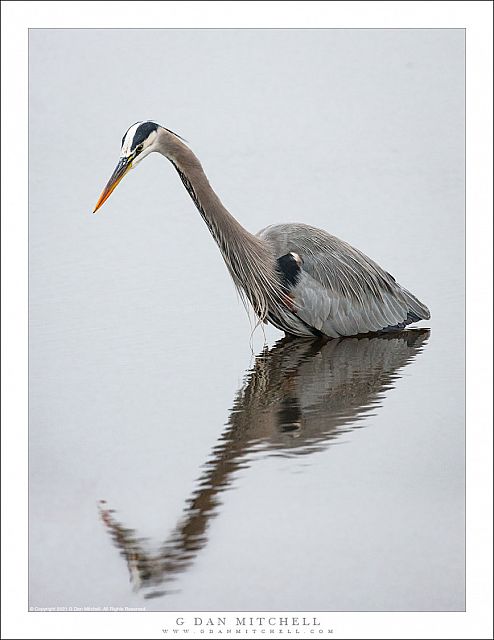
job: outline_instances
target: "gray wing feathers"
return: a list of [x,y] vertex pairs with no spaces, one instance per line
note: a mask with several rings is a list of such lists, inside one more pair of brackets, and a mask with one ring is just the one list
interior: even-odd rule
[[430,319],[430,314],[429,309],[422,303],[412,294],[406,289],[402,288],[402,291],[408,304],[409,310],[416,317],[414,321],[417,321],[423,319]]
[[277,258],[291,251],[298,253],[303,258],[302,275],[292,292],[298,305],[297,314],[302,320],[329,336],[352,335],[391,328],[401,328],[413,322],[430,317],[428,309],[408,291],[400,286],[391,275],[357,249],[322,230],[302,224],[285,224],[268,227],[259,232],[258,236],[270,243]]

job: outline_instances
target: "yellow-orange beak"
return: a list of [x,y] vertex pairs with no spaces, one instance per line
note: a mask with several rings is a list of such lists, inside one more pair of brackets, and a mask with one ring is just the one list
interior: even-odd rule
[[132,159],[121,158],[116,168],[103,191],[94,209],[93,213],[95,213],[109,197],[127,172],[132,168]]

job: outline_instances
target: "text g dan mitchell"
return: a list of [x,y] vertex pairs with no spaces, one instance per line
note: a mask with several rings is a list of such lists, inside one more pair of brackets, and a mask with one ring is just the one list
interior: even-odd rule
[[318,627],[320,624],[316,617],[278,617],[274,616],[268,617],[230,617],[203,618],[197,616],[189,619],[182,617],[176,618],[176,625],[181,626],[185,625],[197,627],[207,627],[230,626],[242,627],[249,626],[261,626]]

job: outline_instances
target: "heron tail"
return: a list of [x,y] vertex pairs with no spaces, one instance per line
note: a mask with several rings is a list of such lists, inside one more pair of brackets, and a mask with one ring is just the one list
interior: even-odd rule
[[408,304],[408,319],[412,322],[416,322],[420,320],[426,320],[430,319],[430,313],[429,309],[412,294],[404,288],[402,291],[406,300]]

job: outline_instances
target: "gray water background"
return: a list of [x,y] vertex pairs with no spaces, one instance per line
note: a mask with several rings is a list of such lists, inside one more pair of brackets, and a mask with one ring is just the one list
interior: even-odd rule
[[[30,30],[30,606],[129,606],[163,610],[460,610],[464,608],[464,36],[463,30]],[[186,137],[226,206],[252,232],[274,222],[297,221],[320,226],[364,251],[431,307],[430,332],[387,339],[350,340],[313,348],[307,344],[275,344],[282,335],[272,327],[254,333],[214,243],[170,164],[155,153],[126,177],[96,217],[90,213],[118,158],[120,138],[132,122],[152,118]]]

